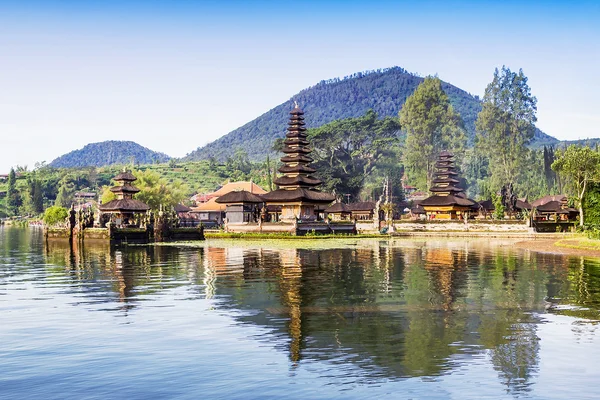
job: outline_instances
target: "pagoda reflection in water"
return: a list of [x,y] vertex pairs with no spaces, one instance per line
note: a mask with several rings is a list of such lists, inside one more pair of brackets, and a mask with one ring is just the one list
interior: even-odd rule
[[83,295],[98,300],[117,302],[121,311],[144,306],[146,297],[174,288],[186,286],[240,323],[266,327],[270,333],[263,340],[288,354],[290,365],[295,366],[307,361],[331,361],[341,357],[352,360],[375,376],[390,377],[434,376],[450,372],[458,361],[466,362],[477,355],[488,354],[502,381],[512,390],[526,390],[537,370],[539,345],[536,335],[537,315],[545,311],[545,297],[579,296],[576,279],[569,284],[568,274],[581,270],[579,266],[570,267],[571,260],[551,255],[529,254],[519,263],[511,248],[499,247],[491,251],[485,242],[479,251],[477,244],[415,241],[398,248],[393,242],[375,240],[359,246],[328,249],[300,249],[289,246],[280,248],[258,247],[132,247],[116,249],[104,246],[54,247],[47,249],[47,260],[51,273],[65,273],[75,281],[86,281],[81,287]]

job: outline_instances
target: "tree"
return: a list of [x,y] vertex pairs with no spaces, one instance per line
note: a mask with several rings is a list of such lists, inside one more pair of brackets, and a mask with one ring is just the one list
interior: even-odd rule
[[317,175],[324,181],[324,191],[334,191],[339,195],[350,194],[353,198],[357,198],[364,184],[366,178],[371,175],[375,168],[382,165],[383,160],[392,159],[397,163],[400,142],[399,138],[400,126],[397,119],[390,117],[379,119],[373,110],[369,110],[361,117],[333,121],[318,128],[309,129],[307,133],[314,152],[310,155],[316,160],[313,166],[317,171]]
[[72,201],[72,196],[74,188],[73,184],[68,182],[63,179],[59,187],[55,202],[55,205],[60,206],[66,208],[70,208]]
[[45,225],[50,226],[55,225],[59,223],[64,222],[68,216],[68,212],[66,208],[58,206],[51,206],[44,212],[43,221]]
[[8,210],[11,214],[16,215],[20,206],[22,202],[21,196],[16,187],[16,176],[15,169],[11,168],[8,179],[7,198],[6,202]]
[[503,66],[501,71],[495,69],[493,81],[486,87],[481,111],[478,116],[476,123],[477,135],[477,149],[485,154],[489,160],[492,183],[498,187],[508,183],[519,184],[518,178],[528,157],[529,150],[526,146],[534,138],[537,106],[537,100],[532,94],[522,70],[516,73]]
[[552,165],[552,169],[564,177],[571,188],[575,192],[578,203],[580,218],[580,226],[584,226],[584,219],[583,200],[590,183],[598,181],[600,176],[600,153],[587,147],[579,147],[575,145],[571,145],[564,150],[560,150],[556,152],[556,159]]
[[435,170],[435,162],[441,151],[447,150],[456,154],[459,160],[466,144],[466,137],[462,120],[459,114],[455,112],[446,93],[442,90],[440,78],[429,76],[420,84],[412,95],[408,97],[399,114],[401,127],[407,133],[404,151],[404,166],[408,170],[410,181],[421,189],[426,190],[431,184]]

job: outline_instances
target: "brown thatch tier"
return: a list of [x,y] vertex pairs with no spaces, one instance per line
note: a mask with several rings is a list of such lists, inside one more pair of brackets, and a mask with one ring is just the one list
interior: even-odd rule
[[313,151],[311,149],[304,147],[293,147],[285,146],[282,150],[283,153],[290,154],[298,153],[299,154],[309,154]]
[[441,169],[455,170],[456,169],[454,166],[454,161],[449,161],[438,161],[435,163],[435,167]]
[[274,180],[274,184],[281,186],[299,185],[308,186],[316,186],[322,184],[321,180],[308,176],[299,175],[294,177],[286,176],[284,175]]
[[263,203],[264,200],[260,197],[247,191],[241,190],[243,191],[236,191],[230,192],[216,199],[217,203],[225,204],[242,203]]
[[327,213],[351,213],[350,209],[346,204],[342,203],[336,203],[324,210]]
[[455,156],[451,153],[445,150],[440,153],[439,158],[451,158]]
[[561,202],[555,201],[551,201],[537,207],[537,211],[542,212],[557,213],[561,213],[559,212],[563,211]]
[[449,185],[445,187],[433,187],[429,190],[433,193],[441,192],[442,193],[447,192],[451,192],[458,193],[463,192],[463,189],[460,188],[455,186]]
[[460,183],[460,181],[452,178],[437,178],[432,181],[433,184],[443,183],[456,184]]
[[99,205],[98,207],[100,211],[107,212],[112,211],[117,212],[144,212],[149,210],[150,208],[148,205],[138,200],[132,199],[119,199],[117,200],[113,200],[107,203]]
[[455,171],[451,170],[447,170],[445,171],[438,171],[436,174],[437,178],[441,178],[445,176],[458,176],[458,173]]
[[129,172],[122,172],[112,179],[115,181],[127,181],[132,182],[138,179],[131,173]]
[[299,164],[295,166],[283,166],[278,169],[279,172],[284,173],[292,173],[296,172],[313,173],[317,171],[313,168],[302,164]]
[[[303,118],[302,119],[304,118],[300,116],[304,114],[303,110],[298,107],[295,107],[291,112],[290,110],[290,114],[299,116],[294,118]],[[294,117],[292,117],[293,120]]]
[[309,156],[305,155],[292,156],[288,155],[281,158],[281,162],[286,163],[296,163],[294,162],[310,163],[315,160]]
[[129,185],[125,185],[121,186],[115,186],[111,188],[110,189],[111,192],[116,193],[137,193],[141,190],[139,188]]
[[291,190],[279,189],[260,196],[266,201],[273,202],[281,201],[284,202],[297,201],[301,201],[321,203],[330,203],[335,200],[335,196],[330,194],[308,189],[304,188],[299,188]]
[[448,195],[444,196],[434,195],[420,202],[420,206],[454,206],[454,205],[470,207],[476,204],[475,202],[469,199],[456,196],[452,195]]
[[374,202],[358,202],[356,203],[352,203],[348,204],[348,208],[352,211],[372,211],[375,209],[376,203]]
[[552,201],[556,201],[561,203],[565,203],[567,202],[567,198],[565,195],[561,194],[559,195],[551,195],[545,196],[532,202],[531,205],[533,207],[538,207],[542,205]]
[[284,140],[284,144],[287,145],[300,145],[307,146],[309,145],[309,141],[300,137],[295,137],[291,138],[288,138]]

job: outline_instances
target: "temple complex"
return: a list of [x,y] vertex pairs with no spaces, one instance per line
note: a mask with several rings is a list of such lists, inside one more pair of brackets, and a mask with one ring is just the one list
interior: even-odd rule
[[317,171],[309,165],[313,160],[310,156],[311,151],[307,137],[303,111],[296,105],[291,114],[283,150],[284,156],[280,159],[284,165],[278,171],[284,174],[274,181],[278,189],[260,196],[265,201],[271,222],[300,220],[311,221],[320,220],[325,207],[336,199],[332,194],[322,192],[316,188],[323,182],[311,175]]
[[463,189],[459,187],[458,173],[456,171],[453,154],[447,151],[442,151],[435,165],[436,171],[430,191],[433,194],[419,203],[425,211],[428,219],[467,219],[469,213],[476,204],[473,200],[467,198]]

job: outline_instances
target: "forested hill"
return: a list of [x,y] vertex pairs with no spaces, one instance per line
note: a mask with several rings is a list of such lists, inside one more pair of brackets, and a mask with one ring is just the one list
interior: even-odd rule
[[[274,108],[250,122],[213,142],[188,154],[184,160],[199,160],[211,157],[221,160],[233,155],[238,148],[246,151],[251,159],[256,160],[264,158],[271,148],[275,139],[284,136],[290,111],[295,99],[304,110],[308,127],[317,127],[335,120],[364,115],[367,110],[372,109],[381,117],[390,116],[397,116],[406,99],[424,79],[398,67],[393,67],[388,69],[357,73],[342,79],[323,81],[294,95],[290,100]],[[450,84],[444,82],[442,87],[449,96],[454,108],[461,114],[471,139],[475,134],[475,121],[481,108],[480,99]],[[537,130],[536,141],[540,145],[550,145],[559,141]]]
[[66,168],[96,166],[97,167],[116,164],[126,164],[132,162],[136,164],[151,164],[157,162],[166,162],[171,158],[163,153],[155,152],[132,141],[106,141],[102,142],[89,144],[81,149],[72,151],[52,161],[49,166]]

